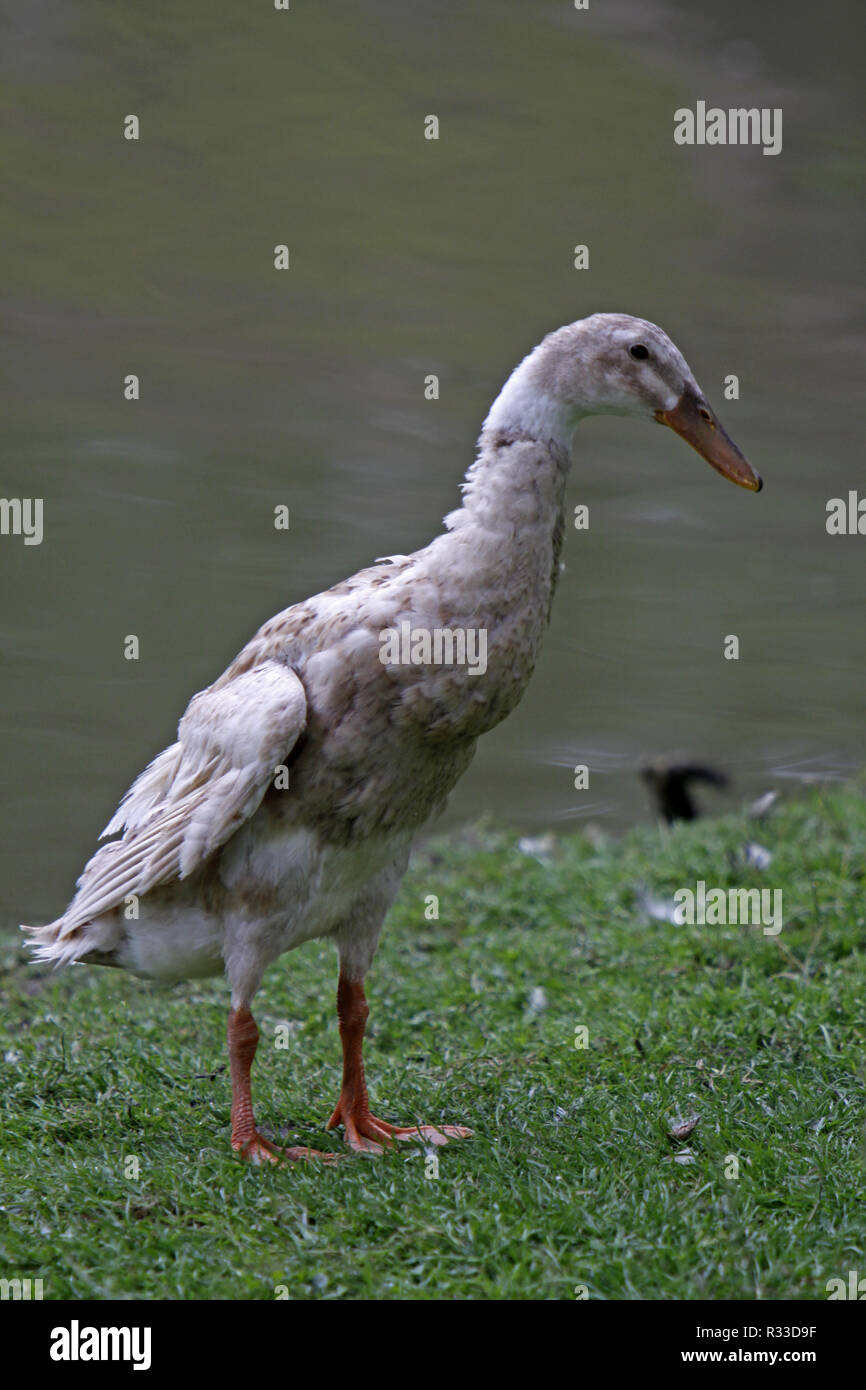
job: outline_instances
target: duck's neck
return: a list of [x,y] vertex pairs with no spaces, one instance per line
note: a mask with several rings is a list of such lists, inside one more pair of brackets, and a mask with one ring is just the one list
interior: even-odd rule
[[[492,584],[517,598],[519,589],[527,584],[538,598],[537,570],[549,585],[545,619],[556,578],[562,534],[565,483],[570,463],[572,435],[584,411],[565,406],[552,392],[544,355],[538,348],[516,367],[488,412],[479,440],[477,457],[465,476],[462,507],[445,518],[445,526],[461,543],[470,540],[476,548],[475,581],[488,574]],[[552,578],[547,566],[551,558],[555,562]]]
[[552,438],[543,438],[518,427],[486,426],[479,440],[477,457],[468,470],[462,488],[462,507],[445,517],[445,525],[451,531],[472,528],[480,541],[485,536],[507,537],[509,549],[539,544],[554,528],[562,512],[566,479],[570,463],[570,449]]
[[509,616],[518,616],[532,645],[537,645],[548,620],[559,568],[559,553],[562,548],[564,495],[571,452],[551,439],[538,439],[520,432],[486,427],[480,438],[480,450],[463,483],[463,507],[444,518],[448,531],[434,542],[439,586],[448,593],[448,606],[456,613],[477,614],[477,621],[488,625],[492,636]]
[[559,574],[564,525],[564,496],[570,453],[553,441],[486,428],[481,436],[479,456],[466,474],[462,507],[445,518],[448,529],[424,551],[424,563],[438,596],[438,615],[445,626],[470,633],[484,653],[483,670],[454,670],[442,684],[442,672],[436,676],[436,727],[475,737],[498,724],[519,701],[537,661]]

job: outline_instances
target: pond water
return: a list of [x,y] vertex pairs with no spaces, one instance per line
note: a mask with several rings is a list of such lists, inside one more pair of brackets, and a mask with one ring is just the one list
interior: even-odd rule
[[[214,678],[264,618],[381,556],[425,545],[453,505],[482,417],[508,372],[548,329],[600,309],[655,319],[677,341],[724,423],[766,482],[760,497],[729,486],[669,432],[622,420],[590,419],[578,429],[568,504],[590,506],[590,531],[566,536],[565,568],[542,661],[521,708],[487,739],[449,807],[452,824],[491,809],[529,831],[594,821],[615,831],[650,813],[636,769],[644,759],[681,751],[723,767],[735,780],[731,794],[704,793],[713,809],[805,777],[846,775],[863,764],[864,537],[826,534],[826,501],[866,485],[863,468],[861,139],[859,14],[845,3],[787,4],[781,26],[770,6],[613,0],[580,13],[566,3],[331,4],[243,14],[226,0],[195,7],[42,0],[3,14],[3,371],[7,406],[2,495],[44,499],[43,544],[1,536],[4,924],[55,916],[129,780],[168,742],[190,695]],[[675,145],[674,111],[697,104],[782,109],[783,150]],[[273,245],[290,246],[290,271],[273,270]],[[572,767],[590,765],[590,790],[574,791]],[[275,505],[291,508],[290,531],[274,531]],[[124,400],[126,374],[140,376],[141,399]],[[139,141],[122,138],[126,114],[140,117]],[[139,636],[140,660],[123,659],[125,635]],[[723,659],[726,635],[740,637],[740,660]],[[424,377],[439,376],[440,399],[424,400]],[[589,269],[573,268],[576,244],[589,247]],[[439,140],[424,140],[427,115],[439,116]],[[739,377],[739,400],[724,400],[724,379]]]

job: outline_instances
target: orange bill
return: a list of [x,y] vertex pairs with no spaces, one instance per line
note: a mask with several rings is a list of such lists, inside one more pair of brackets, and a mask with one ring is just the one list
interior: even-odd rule
[[723,476],[740,486],[758,492],[762,487],[762,479],[752,468],[722,427],[711,409],[696,393],[687,390],[672,409],[655,413],[656,420],[670,427],[688,443]]

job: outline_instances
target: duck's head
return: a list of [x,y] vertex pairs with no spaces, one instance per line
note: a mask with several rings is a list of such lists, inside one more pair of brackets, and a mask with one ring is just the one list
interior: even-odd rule
[[653,419],[672,428],[725,477],[743,487],[759,492],[763,483],[720,424],[681,353],[663,330],[649,321],[627,315],[599,313],[559,329],[548,335],[512,374],[489,413],[484,429],[518,430],[569,445],[578,420],[589,414],[615,414]]

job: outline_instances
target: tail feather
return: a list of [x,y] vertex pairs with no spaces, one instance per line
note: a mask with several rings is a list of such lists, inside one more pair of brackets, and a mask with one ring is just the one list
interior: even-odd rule
[[67,914],[39,928],[23,924],[20,929],[31,938],[25,943],[35,962],[50,963],[57,969],[63,968],[94,953],[104,952],[111,943],[106,939],[110,933],[98,930],[99,922],[92,921],[74,925],[70,928],[67,924]]

